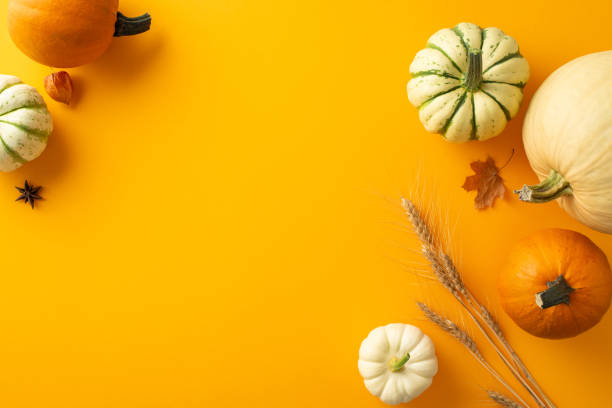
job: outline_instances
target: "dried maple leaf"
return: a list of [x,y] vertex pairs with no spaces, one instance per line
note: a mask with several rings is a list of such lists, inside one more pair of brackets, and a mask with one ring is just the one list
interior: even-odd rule
[[514,149],[512,154],[506,164],[499,169],[496,165],[494,159],[488,156],[486,161],[473,161],[470,165],[475,174],[467,177],[462,187],[467,191],[477,190],[477,194],[475,200],[475,206],[479,211],[493,206],[496,198],[503,198],[506,190],[503,180],[499,174],[502,169],[509,163],[514,153]]

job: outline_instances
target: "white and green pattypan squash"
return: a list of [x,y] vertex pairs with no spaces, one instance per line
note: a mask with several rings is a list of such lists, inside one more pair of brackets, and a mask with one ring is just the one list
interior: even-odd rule
[[38,157],[46,147],[48,138],[54,128],[51,116],[42,97],[35,88],[21,82],[19,78],[7,75],[0,75],[0,171],[7,172],[15,170],[24,164]]
[[523,98],[523,89],[529,77],[529,67],[527,61],[521,56],[517,42],[497,28],[482,28],[470,23],[461,23],[452,29],[442,29],[430,37],[426,48],[417,53],[410,67],[412,78],[408,84],[408,96],[411,103],[418,108],[420,119],[427,131],[442,134],[448,141],[463,142],[470,140],[485,140],[498,135],[504,128],[507,122],[517,114]]

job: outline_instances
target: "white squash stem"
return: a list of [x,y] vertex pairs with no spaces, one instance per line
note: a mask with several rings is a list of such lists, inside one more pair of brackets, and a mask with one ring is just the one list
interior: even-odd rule
[[556,199],[564,195],[572,195],[573,193],[571,186],[563,177],[563,176],[554,170],[551,170],[548,177],[539,184],[530,186],[525,184],[520,190],[515,190],[515,194],[518,194],[521,201],[533,203],[545,203]]

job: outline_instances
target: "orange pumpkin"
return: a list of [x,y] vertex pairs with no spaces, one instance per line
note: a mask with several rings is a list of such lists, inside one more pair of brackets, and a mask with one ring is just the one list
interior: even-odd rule
[[498,287],[502,305],[507,314],[524,330],[538,337],[556,339],[576,336],[597,324],[608,309],[612,296],[612,272],[605,254],[590,240],[585,236],[576,232],[559,229],[548,229],[539,232],[519,242],[510,252],[508,262],[500,273]]
[[108,48],[114,36],[134,35],[149,30],[151,19],[148,14],[135,18],[127,18],[118,12],[118,0],[10,0],[8,6],[8,27],[11,38],[21,51],[31,58],[40,63],[51,67],[66,68],[87,64],[101,56]]

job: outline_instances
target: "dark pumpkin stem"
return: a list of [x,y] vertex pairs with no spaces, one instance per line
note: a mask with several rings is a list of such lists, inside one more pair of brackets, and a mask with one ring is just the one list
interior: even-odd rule
[[566,281],[564,277],[561,274],[555,281],[547,282],[548,289],[536,294],[536,303],[540,308],[544,309],[564,303],[569,305],[570,301],[570,294],[575,291]]
[[464,79],[464,86],[470,91],[475,91],[480,87],[482,80],[483,69],[482,68],[482,53],[480,49],[471,48],[468,53],[468,65],[467,72]]
[[151,16],[147,13],[144,14],[138,17],[131,18],[127,17],[120,12],[117,12],[117,19],[115,25],[115,30],[114,35],[115,37],[136,35],[137,34],[143,33],[149,30],[151,25]]

